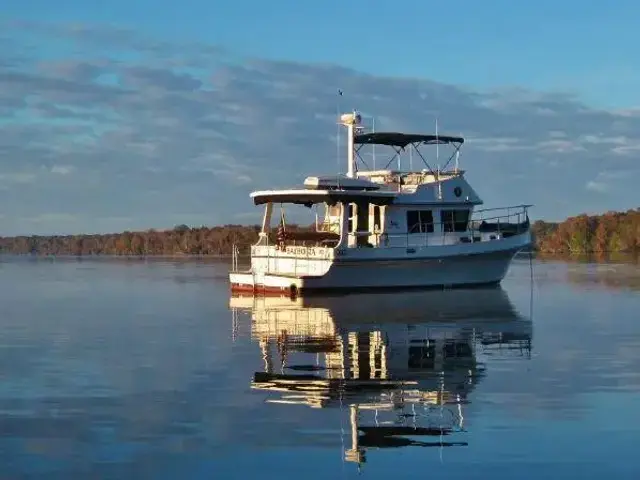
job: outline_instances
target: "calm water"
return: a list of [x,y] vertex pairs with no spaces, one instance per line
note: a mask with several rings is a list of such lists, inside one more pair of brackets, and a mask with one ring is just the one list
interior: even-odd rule
[[422,292],[316,298],[303,301],[230,299],[223,262],[101,261],[3,259],[0,270],[0,478],[241,478],[460,478],[640,478],[640,414],[640,267],[632,265],[602,265],[533,262],[533,284],[527,259],[515,261],[501,289],[445,292]]

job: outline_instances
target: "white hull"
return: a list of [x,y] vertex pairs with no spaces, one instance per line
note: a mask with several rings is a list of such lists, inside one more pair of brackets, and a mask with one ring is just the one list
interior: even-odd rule
[[287,293],[298,293],[313,290],[343,290],[350,291],[366,289],[435,288],[464,287],[497,284],[505,277],[514,255],[528,243],[529,234],[521,243],[511,239],[509,248],[467,254],[459,254],[437,257],[422,257],[387,259],[339,257],[331,261],[315,260],[327,263],[326,273],[319,275],[307,274],[285,275],[264,271],[230,273],[230,281],[234,290],[261,291],[271,291]]

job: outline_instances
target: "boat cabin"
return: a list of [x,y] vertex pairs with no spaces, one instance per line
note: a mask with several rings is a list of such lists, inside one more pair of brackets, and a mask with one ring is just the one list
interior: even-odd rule
[[[457,159],[463,138],[459,137],[380,132],[353,136],[354,148],[349,163],[351,167],[347,175],[309,177],[305,179],[303,189],[253,192],[252,196],[256,205],[266,204],[259,246],[269,244],[269,234],[274,205],[295,204],[323,208],[321,220],[317,219],[312,227],[306,228],[287,229],[284,213],[280,217],[278,244],[284,246],[367,248],[385,248],[457,244],[498,238],[500,233],[487,228],[485,234],[471,221],[474,208],[483,202],[464,177],[464,171],[459,169]],[[404,171],[400,169],[358,170],[355,158],[360,158],[361,147],[368,145],[383,145],[392,147],[395,152],[387,164],[387,168],[408,147],[413,148],[426,167],[416,171]],[[442,170],[433,168],[418,148],[419,145],[441,145],[454,145],[454,154],[449,156]],[[446,169],[455,157],[455,168]]]

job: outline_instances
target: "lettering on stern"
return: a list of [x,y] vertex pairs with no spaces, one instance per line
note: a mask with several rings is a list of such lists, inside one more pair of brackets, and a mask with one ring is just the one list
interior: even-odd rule
[[287,246],[284,253],[296,256],[300,256],[318,258],[325,258],[329,256],[329,252],[327,249],[314,247],[294,246]]

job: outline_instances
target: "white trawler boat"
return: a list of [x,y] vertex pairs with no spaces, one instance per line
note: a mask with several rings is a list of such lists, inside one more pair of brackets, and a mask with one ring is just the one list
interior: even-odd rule
[[[347,175],[307,177],[302,188],[252,192],[251,197],[256,205],[266,205],[259,240],[251,248],[251,265],[247,271],[238,269],[238,250],[234,247],[233,265],[229,277],[233,292],[296,294],[318,290],[352,290],[373,288],[452,287],[498,284],[504,277],[515,254],[531,244],[530,224],[526,205],[480,210],[475,209],[482,201],[466,180],[458,165],[459,150],[465,140],[461,137],[387,132],[365,132],[360,114],[355,112],[341,115],[339,123],[347,128]],[[324,216],[311,230],[287,229],[282,211],[275,241],[269,239],[274,204],[287,205],[324,206]],[[358,170],[357,160],[363,147],[382,144],[396,151],[384,170]],[[449,145],[454,149],[443,168],[433,169],[419,149],[420,145]],[[401,171],[399,156],[409,146],[424,163],[425,168],[417,171]],[[388,169],[397,157],[398,169]]]

